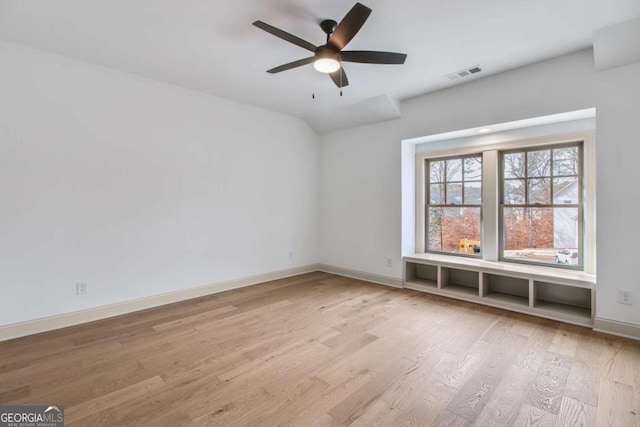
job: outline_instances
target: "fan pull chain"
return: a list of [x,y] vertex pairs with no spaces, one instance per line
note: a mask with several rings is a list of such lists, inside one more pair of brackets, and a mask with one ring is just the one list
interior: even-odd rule
[[340,95],[342,98],[343,94],[342,90],[340,90],[340,91]]
[[312,93],[312,99],[315,99],[315,93]]

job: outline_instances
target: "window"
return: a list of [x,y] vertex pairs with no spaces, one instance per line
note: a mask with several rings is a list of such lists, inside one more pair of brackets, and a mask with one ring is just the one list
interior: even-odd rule
[[593,131],[579,131],[560,135],[543,136],[532,139],[481,143],[473,139],[456,141],[451,148],[443,148],[444,144],[434,146],[432,142],[419,146],[416,153],[416,219],[415,246],[419,252],[472,257],[494,262],[516,262],[581,270],[591,274],[595,273],[595,152]]
[[461,157],[431,160],[427,160],[427,185],[426,234],[427,250],[434,252],[451,252],[475,256],[479,256],[481,252],[481,240],[482,170],[482,158],[479,154]]
[[552,147],[501,152],[501,223],[502,247],[501,258],[508,260],[581,266],[582,207],[581,152],[581,144]]

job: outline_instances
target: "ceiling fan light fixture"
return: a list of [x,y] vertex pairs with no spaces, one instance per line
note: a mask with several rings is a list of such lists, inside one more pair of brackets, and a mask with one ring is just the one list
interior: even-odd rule
[[328,75],[339,89],[349,85],[349,81],[342,65],[343,62],[370,64],[404,64],[407,55],[402,53],[375,51],[344,51],[345,47],[361,29],[371,13],[371,9],[360,3],[356,3],[339,23],[331,19],[327,19],[320,22],[320,27],[326,35],[326,44],[318,46],[287,32],[261,21],[255,21],[253,25],[281,39],[314,53],[314,55],[267,70],[268,73],[273,74],[303,66],[313,63],[314,67],[317,71]]
[[340,69],[340,62],[333,58],[323,57],[324,58],[319,58],[314,61],[314,68],[318,71],[324,73],[332,73]]

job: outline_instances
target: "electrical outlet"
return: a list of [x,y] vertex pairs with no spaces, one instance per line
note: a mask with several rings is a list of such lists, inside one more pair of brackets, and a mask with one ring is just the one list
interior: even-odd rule
[[87,283],[85,282],[77,282],[76,285],[76,291],[77,295],[83,295],[87,294],[88,290]]
[[387,266],[388,267],[392,267],[392,260],[391,258],[387,258],[386,262]]
[[619,290],[619,303],[622,304],[629,305],[633,305],[633,293],[632,291],[624,290]]

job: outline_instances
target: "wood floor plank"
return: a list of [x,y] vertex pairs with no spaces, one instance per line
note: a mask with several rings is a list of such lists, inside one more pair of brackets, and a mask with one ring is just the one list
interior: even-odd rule
[[564,397],[561,403],[560,409],[557,416],[556,425],[570,427],[595,427],[597,411],[596,407],[582,402],[578,400]]
[[447,410],[444,410],[439,416],[436,420],[433,425],[435,427],[467,427],[472,425],[471,421],[465,419],[454,414]]
[[399,378],[381,394],[380,399],[399,409],[407,409],[412,403],[416,396],[430,389],[434,383],[438,380],[439,372],[438,368],[439,364],[443,359],[443,354],[434,351],[427,357],[421,359],[418,363],[418,368],[411,372]]
[[401,426],[430,426],[435,424],[445,409],[448,404],[458,391],[455,389],[442,383],[436,381],[428,384],[423,382],[423,387],[419,387],[416,392],[411,394],[409,399],[405,402],[405,408],[399,411],[388,425]]
[[487,403],[478,417],[476,423],[477,425],[506,426],[512,426],[519,414],[520,409],[526,398],[529,384],[533,381],[535,373],[528,369],[514,365],[509,367],[505,367],[508,371],[491,398]]
[[399,424],[392,423],[400,411],[400,410],[382,400],[376,400],[368,406],[357,419],[349,424],[349,427],[382,427]]
[[323,367],[316,371],[316,376],[330,384],[340,384],[347,378],[365,370],[376,372],[381,369],[380,367],[389,363],[389,356],[397,347],[395,340],[381,338],[374,341],[367,346],[350,354],[346,354],[341,358],[328,365]]
[[509,338],[504,340],[500,345],[497,345],[493,357],[488,360],[478,368],[476,374],[465,383],[458,394],[446,408],[453,413],[474,422],[494,393],[502,379],[506,373],[505,366],[509,366],[514,360],[521,346],[525,339],[518,335],[509,334]]
[[547,351],[547,355],[534,380],[531,384],[526,402],[530,405],[555,415],[558,413],[571,367],[571,361],[567,358]]
[[345,399],[338,405],[328,411],[328,414],[341,423],[348,425],[356,419],[363,413],[365,409],[381,396],[398,378],[409,375],[419,367],[415,362],[405,359],[401,359],[380,372],[368,382]]
[[537,372],[543,363],[549,348],[559,326],[559,324],[543,319],[541,319],[533,333],[525,343],[517,357],[516,364],[519,366],[530,369]]
[[222,425],[224,420],[228,420],[240,417],[244,413],[249,410],[270,401],[273,397],[263,389],[259,387],[255,387],[250,384],[239,384],[226,387],[221,387],[210,391],[206,390],[198,390],[192,394],[191,398],[180,405],[193,421],[197,421],[201,423],[213,425],[217,424]]
[[71,422],[82,419],[108,408],[116,406],[129,400],[134,397],[151,392],[167,385],[163,381],[159,376],[156,376],[119,390],[74,406],[65,409],[65,419]]
[[451,322],[455,322],[458,327],[454,329],[444,329],[443,331],[446,335],[446,339],[441,341],[440,346],[449,352],[458,354],[465,351],[469,347],[469,343],[476,341],[485,331],[493,325],[495,321],[501,317],[501,312],[493,309],[485,311],[479,311],[478,306],[470,303],[465,303],[460,310],[453,312]]
[[[269,353],[259,358],[254,359],[245,364],[229,370],[219,375],[219,378],[224,381],[229,381],[254,375],[259,375],[268,370],[272,370],[285,365],[290,370],[293,366],[298,365],[309,359],[324,353],[328,353],[329,349],[321,343],[309,338],[294,335],[295,339]],[[295,358],[289,357],[295,354]]]
[[158,394],[162,390],[158,390],[137,397],[133,397],[129,400],[116,406],[109,407],[88,417],[65,424],[72,427],[103,426],[151,426],[158,425],[187,426],[192,424],[192,420],[187,415],[184,411],[175,408],[167,404],[167,402],[157,398]]
[[581,333],[584,328],[573,325],[560,325],[550,345],[549,351],[569,357],[575,357],[577,347],[580,339],[582,338]]
[[552,427],[556,425],[556,415],[552,414],[533,406],[524,403],[513,425],[521,427]]
[[23,401],[30,397],[30,386],[25,386],[19,387],[0,393],[0,405],[4,405],[10,402]]
[[532,336],[536,329],[537,324],[539,323],[541,319],[537,317],[532,316],[514,312],[508,312],[504,314],[504,318],[513,321],[514,323],[510,331],[515,334],[524,336],[528,338]]
[[552,321],[404,289],[394,289],[326,273],[315,272],[182,302],[83,325],[0,343],[0,405],[56,403],[65,406],[68,426],[246,426],[391,426],[558,425],[638,426],[640,403],[640,343]]
[[482,364],[492,357],[496,346],[489,343],[481,339],[477,341],[470,347],[466,353],[461,356],[454,355],[447,353],[448,357],[444,357],[439,366],[440,373],[439,381],[451,387],[459,389],[463,386]]
[[634,379],[640,369],[640,365],[637,360],[637,352],[638,344],[630,341],[619,341],[614,344],[615,350],[606,364],[604,370],[604,374],[606,378],[612,381],[631,386],[634,386]]
[[240,414],[229,413],[226,418],[217,417],[215,421],[217,425],[233,426],[264,425],[269,426],[284,425],[288,425],[292,419],[311,403],[315,400],[316,396],[329,387],[329,385],[315,377],[308,377],[292,384],[286,392],[275,396],[268,400],[257,405],[252,408],[247,408]]
[[297,415],[291,419],[291,425],[296,426],[301,426],[314,425],[319,417],[338,425],[343,425],[326,413],[339,404],[361,387],[372,380],[376,375],[376,373],[365,369],[352,376],[346,377],[342,383],[331,385],[320,392],[316,399],[305,407],[301,409]]
[[189,316],[183,317],[167,322],[160,323],[153,326],[153,329],[157,331],[161,331],[174,328],[182,328],[207,322],[213,321],[217,318],[228,313],[238,310],[238,308],[231,305],[227,305],[202,313],[202,312]]
[[[83,366],[83,362],[89,359],[102,358],[104,354],[116,352],[122,348],[121,344],[117,342],[108,342],[110,343],[100,344],[93,348],[77,348],[69,349],[64,355],[52,354],[48,351],[45,352],[46,356],[39,358],[35,357],[31,358],[27,353],[24,357],[33,360],[29,365],[22,366],[17,369],[9,370],[1,375],[3,380],[0,384],[0,393],[5,386],[13,384],[14,388],[20,385],[25,385],[35,377],[39,378],[39,382],[49,382],[54,383],[65,376],[69,371],[78,366]],[[53,363],[59,369],[51,369]]]
[[636,426],[638,422],[638,414],[635,405],[635,399],[633,387],[604,378],[600,380],[600,397],[597,409],[596,425],[599,427]]
[[489,343],[496,343],[500,342],[511,333],[511,330],[515,322],[509,320],[504,317],[499,317],[480,337],[480,339]]
[[[337,422],[334,418],[327,414],[321,414],[317,419],[313,420],[313,424],[298,424],[301,425],[308,425],[314,427],[344,427],[344,425]],[[297,424],[291,424],[294,425],[299,425]]]
[[599,389],[600,375],[599,371],[576,359],[572,364],[571,370],[565,387],[564,396],[571,398],[576,399],[597,407]]

